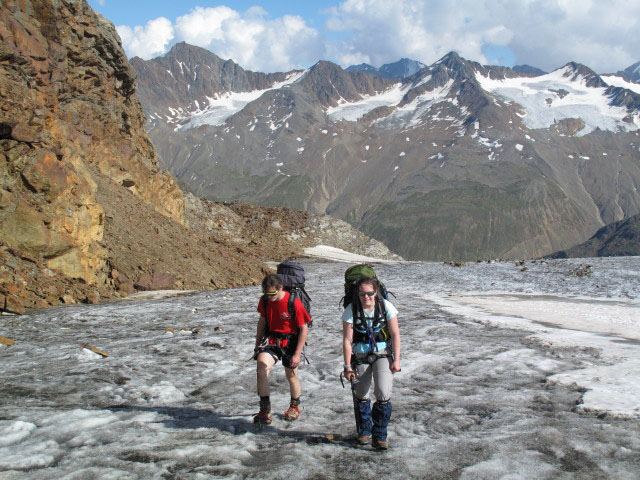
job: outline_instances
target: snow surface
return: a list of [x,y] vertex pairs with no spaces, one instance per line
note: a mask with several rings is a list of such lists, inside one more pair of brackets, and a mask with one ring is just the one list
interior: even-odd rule
[[249,103],[259,98],[266,92],[284,87],[292,84],[298,81],[306,75],[307,70],[291,73],[284,81],[275,83],[272,87],[265,89],[246,92],[225,92],[211,97],[207,97],[208,105],[201,108],[196,100],[196,110],[187,112],[170,109],[173,116],[172,121],[180,123],[175,130],[184,130],[193,128],[203,125],[211,125],[215,126],[223,124],[225,120],[244,108]]
[[576,134],[584,135],[598,128],[611,131],[634,131],[640,129],[640,115],[637,111],[633,117],[633,123],[630,124],[622,120],[630,114],[625,107],[614,107],[609,104],[610,100],[605,93],[606,88],[586,87],[586,80],[582,77],[572,80],[564,75],[574,73],[569,67],[564,67],[548,74],[532,78],[522,77],[494,80],[477,73],[476,77],[483,89],[506,100],[515,102],[522,106],[525,112],[521,117],[528,128],[547,128],[563,118],[581,118],[587,125]]
[[640,84],[636,83],[629,82],[625,80],[621,77],[616,75],[601,75],[601,78],[608,84],[612,86],[617,87],[625,88],[634,92],[640,95]]
[[[459,267],[438,263],[376,263],[376,272],[396,297],[390,298],[398,309],[402,340],[402,371],[395,375],[389,452],[381,454],[368,447],[356,448],[341,439],[354,434],[351,392],[337,380],[342,365],[339,299],[343,292],[344,263],[305,259],[314,322],[306,352],[311,363],[301,367],[303,412],[298,422],[286,423],[281,416],[288,403],[288,390],[280,364],[272,372],[273,425],[258,431],[250,420],[257,409],[255,362],[251,361],[259,287],[202,292],[188,296],[61,307],[22,316],[0,317],[0,336],[16,339],[15,345],[0,347],[3,378],[0,387],[0,479],[73,479],[350,478],[569,479],[596,478],[637,479],[640,448],[638,305],[640,293],[640,257],[588,259],[594,273],[580,278],[574,273],[585,266],[585,259],[526,262],[527,270],[511,262],[469,264]],[[107,358],[92,353],[85,343],[110,354]]]
[[359,263],[398,263],[398,261],[392,260],[385,260],[372,257],[355,254],[338,248],[324,245],[319,245],[317,246],[304,249],[304,255],[313,258],[319,258],[338,262]]

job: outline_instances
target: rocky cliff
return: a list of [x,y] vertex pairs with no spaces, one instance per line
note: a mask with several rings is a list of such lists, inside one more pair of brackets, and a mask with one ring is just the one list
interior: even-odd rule
[[51,272],[91,285],[105,284],[108,274],[107,262],[108,254],[103,242],[105,219],[104,207],[97,201],[96,172],[100,172],[116,184],[126,188],[156,210],[178,222],[184,222],[184,196],[169,174],[159,169],[155,150],[143,130],[144,118],[135,93],[135,74],[128,63],[113,26],[95,14],[85,1],[33,1],[3,1],[0,5],[0,167],[0,239],[14,256],[29,260]]
[[[300,251],[295,241],[277,241],[285,227],[278,232],[239,229],[248,235],[242,241],[225,239],[223,220],[204,232],[190,227],[188,217],[198,224],[197,215],[187,212],[184,195],[170,174],[159,168],[156,152],[144,130],[145,119],[136,96],[136,74],[128,63],[113,25],[94,13],[85,0],[11,0],[0,3],[0,310],[20,313],[29,308],[84,301],[95,302],[141,289],[160,288],[210,288],[254,283],[261,278],[264,259],[277,259]],[[267,212],[266,216],[290,217],[290,224],[304,230],[308,225],[304,214],[281,211]],[[253,244],[274,243],[259,253],[251,253],[253,237],[257,238]],[[237,222],[251,226],[255,219],[229,213]],[[224,64],[220,71],[233,70],[233,65]]]

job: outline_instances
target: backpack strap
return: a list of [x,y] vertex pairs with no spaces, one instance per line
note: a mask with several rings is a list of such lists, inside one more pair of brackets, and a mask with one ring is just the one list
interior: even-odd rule
[[296,319],[295,318],[295,309],[294,304],[295,300],[297,297],[297,293],[295,288],[294,288],[289,292],[288,309],[288,310],[292,320]]
[[265,327],[263,335],[263,337],[268,337],[270,333],[269,329],[267,313],[268,304],[268,300],[264,294],[261,299],[264,313],[265,321]]

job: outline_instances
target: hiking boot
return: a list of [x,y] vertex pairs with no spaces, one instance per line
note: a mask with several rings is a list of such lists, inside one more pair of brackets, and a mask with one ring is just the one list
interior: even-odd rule
[[300,413],[299,407],[291,406],[285,411],[284,416],[284,420],[290,421],[294,421],[295,420],[299,417]]
[[374,438],[372,442],[372,445],[374,449],[379,450],[386,450],[388,449],[388,445],[387,441]]
[[364,434],[357,437],[357,443],[360,445],[368,445],[371,441],[371,436],[369,435]]
[[253,418],[253,422],[257,424],[267,425],[272,423],[272,417],[271,413],[267,410],[265,410],[261,409],[258,414],[256,414]]

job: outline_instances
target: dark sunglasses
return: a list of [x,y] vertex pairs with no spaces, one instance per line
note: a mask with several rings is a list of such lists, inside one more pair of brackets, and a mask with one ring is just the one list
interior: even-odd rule
[[377,293],[374,291],[366,291],[368,292],[359,291],[358,294],[361,297],[367,296],[371,297],[375,295]]

